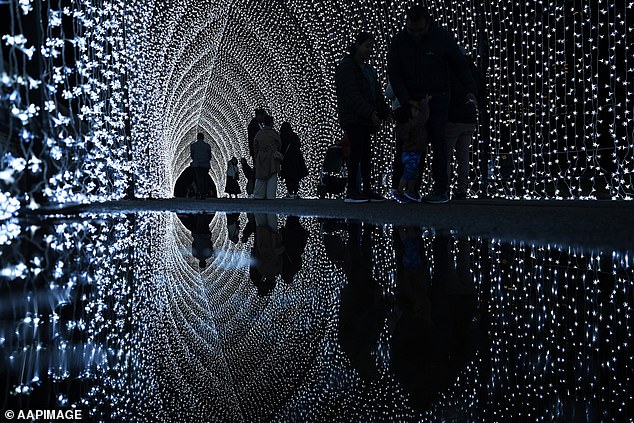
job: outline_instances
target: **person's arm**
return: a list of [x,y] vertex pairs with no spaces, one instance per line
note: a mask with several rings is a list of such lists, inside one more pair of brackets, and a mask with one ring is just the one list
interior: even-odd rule
[[356,64],[353,59],[344,59],[337,68],[335,75],[335,81],[339,100],[347,104],[349,108],[364,119],[370,122],[373,111],[375,112],[374,107],[366,100],[362,94],[357,80],[359,71],[355,69]]
[[398,35],[393,38],[388,51],[387,64],[389,80],[393,91],[401,106],[405,105],[410,101],[410,96],[404,81],[402,73],[402,67],[400,50],[399,45],[400,38]]

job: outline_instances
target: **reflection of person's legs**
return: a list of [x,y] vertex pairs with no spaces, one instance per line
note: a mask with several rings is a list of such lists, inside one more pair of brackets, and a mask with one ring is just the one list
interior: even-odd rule
[[466,193],[469,185],[469,149],[472,142],[473,133],[476,125],[468,124],[462,124],[462,131],[457,139],[456,148],[456,158],[458,178],[457,181],[457,192],[461,193]]
[[447,151],[445,145],[445,131],[448,114],[449,98],[446,96],[435,96],[430,101],[430,112],[429,119],[427,123],[428,134],[431,142],[433,158],[432,160],[433,190],[436,193],[446,193],[448,189],[447,160]]

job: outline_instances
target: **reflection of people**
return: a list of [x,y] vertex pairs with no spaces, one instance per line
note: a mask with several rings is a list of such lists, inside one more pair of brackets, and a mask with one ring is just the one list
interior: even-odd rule
[[246,243],[251,235],[255,232],[255,228],[256,226],[255,221],[255,217],[253,213],[247,213],[247,222],[244,228],[242,233],[241,242]]
[[265,295],[271,292],[275,285],[277,275],[281,273],[282,269],[282,255],[284,252],[284,247],[282,243],[282,239],[277,227],[277,216],[274,214],[255,213],[255,219],[256,227],[255,232],[254,247],[252,253],[254,261],[254,268],[251,274],[252,281],[258,289],[258,295]]
[[[437,235],[433,241],[433,259],[424,253],[420,230],[415,228],[401,228],[395,244],[397,261],[397,301],[402,313],[396,324],[393,336],[393,369],[402,386],[410,392],[414,408],[427,409],[439,392],[448,387],[464,367],[475,348],[475,335],[470,324],[475,298],[472,278],[469,269],[469,243],[466,239],[457,243],[462,250],[456,254],[456,267],[451,252],[452,238],[444,234]],[[433,262],[431,280],[427,272],[430,262]]]
[[205,142],[203,133],[197,133],[197,141],[190,145],[190,153],[192,161],[191,166],[194,173],[194,180],[196,188],[196,194],[197,198],[203,198],[211,196],[211,188],[208,182],[211,156],[211,146]]
[[287,216],[285,225],[282,231],[282,235],[285,251],[283,258],[282,278],[285,283],[292,283],[294,276],[300,271],[302,264],[302,255],[306,246],[309,234],[307,230],[303,228],[298,217],[294,216]]
[[214,252],[213,247],[212,237],[210,226],[214,216],[213,214],[205,214],[187,215],[179,214],[178,217],[186,228],[192,233],[192,256],[198,260],[200,269],[204,269],[208,265],[207,260],[211,258]]
[[363,228],[361,223],[355,222],[349,225],[349,236],[346,248],[344,266],[348,280],[341,293],[340,317],[339,322],[339,335],[341,346],[352,364],[363,378],[367,380],[373,380],[378,374],[378,370],[374,355],[379,345],[379,336],[390,305],[383,299],[378,285],[372,274],[372,251],[371,226],[367,225]]
[[239,220],[240,214],[238,213],[227,213],[226,216],[228,239],[235,244],[237,244],[239,238],[240,224]]

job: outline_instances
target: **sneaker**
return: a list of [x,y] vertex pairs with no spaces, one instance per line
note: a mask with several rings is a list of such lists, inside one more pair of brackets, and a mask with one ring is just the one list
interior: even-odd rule
[[412,202],[420,202],[422,201],[422,197],[421,196],[417,194],[413,194],[406,191],[407,192],[404,192],[403,196],[410,200]]
[[350,193],[352,194],[348,194],[344,200],[344,202],[349,203],[366,203],[370,201],[370,199],[364,195],[357,193]]
[[366,198],[367,198],[372,202],[382,202],[386,201],[386,198],[374,192],[370,192],[364,194]]
[[409,203],[413,201],[411,200],[406,196],[404,194],[397,191],[394,195],[394,200],[401,204]]
[[449,199],[447,193],[443,192],[442,193],[438,192],[432,192],[432,193],[424,198],[425,203],[436,204],[441,204],[448,203]]

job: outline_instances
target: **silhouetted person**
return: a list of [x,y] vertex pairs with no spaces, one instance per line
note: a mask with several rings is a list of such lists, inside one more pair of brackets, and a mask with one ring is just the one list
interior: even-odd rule
[[389,79],[395,94],[402,107],[411,102],[417,102],[429,95],[433,98],[429,101],[430,115],[427,125],[429,136],[433,151],[432,174],[434,181],[432,193],[425,198],[426,203],[447,203],[448,197],[447,157],[444,141],[445,129],[448,117],[450,85],[448,73],[449,68],[457,72],[465,86],[466,96],[463,101],[475,102],[475,86],[466,61],[462,55],[454,38],[447,30],[435,25],[429,11],[421,6],[413,6],[407,11],[406,27],[394,36],[390,44],[387,63]]
[[301,270],[302,264],[302,255],[305,249],[309,233],[304,227],[303,229],[298,216],[287,216],[285,225],[282,231],[282,237],[285,250],[283,257],[282,278],[284,282],[291,283],[295,275]]
[[194,180],[196,188],[196,194],[197,198],[203,198],[211,196],[211,187],[208,182],[211,157],[211,146],[205,142],[203,133],[197,133],[197,141],[190,145],[190,153],[192,161],[191,166],[193,168],[194,176]]
[[252,196],[253,194],[255,181],[255,177],[253,169],[248,163],[245,158],[241,158],[240,161],[243,172],[247,180],[246,187],[246,192],[248,196]]
[[[478,110],[476,103],[463,101],[467,94],[464,85],[456,72],[452,70],[450,74],[451,88],[451,98],[449,107],[448,120],[445,132],[445,140],[447,149],[448,165],[447,169],[449,181],[451,181],[452,174],[451,169],[452,158],[455,150],[455,161],[457,168],[457,177],[456,186],[452,198],[457,199],[467,199],[469,183],[469,152],[478,119]],[[484,87],[484,77],[471,58],[470,59],[462,47],[460,48],[466,59],[475,82],[477,102],[481,107],[485,102]]]
[[257,133],[263,126],[264,122],[264,118],[266,115],[265,109],[259,108],[255,110],[255,115],[252,119],[248,125],[247,129],[248,135],[248,144],[249,154],[253,159],[255,156],[254,147],[253,142]]
[[254,199],[274,199],[276,195],[278,175],[282,159],[281,148],[281,140],[279,134],[273,127],[273,116],[266,115],[263,123],[263,127],[256,135],[254,141],[254,147],[255,157],[254,162],[255,178]]
[[[362,32],[355,37],[355,41],[349,50],[349,54],[344,57],[338,65],[335,72],[335,78],[338,116],[341,127],[347,134],[350,145],[350,151],[348,161],[348,189],[345,201],[352,203],[361,203],[369,201],[384,201],[383,197],[373,190],[371,184],[372,165],[371,156],[371,135],[379,129],[382,120],[389,116],[389,108],[386,103],[378,81],[376,71],[366,63],[374,47],[374,38],[370,33]],[[360,167],[363,193],[357,191],[357,175]]]
[[238,161],[236,157],[232,157],[232,159],[228,161],[227,165],[226,176],[226,180],[225,191],[231,198],[232,194],[236,199],[241,192],[238,182],[239,180],[239,174]]
[[281,151],[283,155],[283,160],[281,164],[280,176],[285,182],[289,198],[298,198],[298,191],[301,179],[308,175],[308,170],[301,149],[299,136],[293,131],[290,123],[284,122],[280,128],[280,136],[282,144]]

